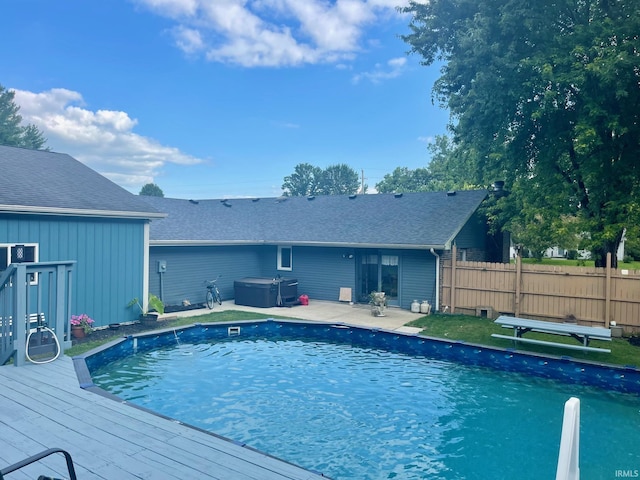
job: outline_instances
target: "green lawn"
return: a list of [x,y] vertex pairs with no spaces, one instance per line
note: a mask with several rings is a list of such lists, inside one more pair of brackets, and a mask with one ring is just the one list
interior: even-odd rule
[[[532,258],[523,258],[521,263],[530,264],[550,265],[569,266],[573,266],[594,267],[594,260],[571,260],[559,258],[544,258],[540,260]],[[640,261],[634,261],[630,262],[619,262],[617,269],[625,269],[634,270],[640,269]],[[513,264],[514,260],[511,261]]]
[[[505,348],[513,348],[513,341],[492,338],[491,333],[509,334],[507,330],[493,323],[492,319],[461,315],[439,314],[434,314],[416,319],[407,325],[423,328],[421,334],[428,336],[462,341],[484,345]],[[585,352],[558,348],[521,344],[517,349],[544,354],[571,356],[576,359],[587,360],[620,365],[631,365],[640,366],[640,347],[632,346],[627,339],[614,339],[610,342],[592,340],[591,346],[611,349],[611,353]],[[179,327],[199,323],[220,322],[246,320],[248,316],[247,312],[237,311],[225,311],[161,322],[160,327],[165,328]],[[90,341],[73,347],[65,352],[69,356],[79,355],[110,341],[123,336],[115,331],[111,337],[97,341]],[[575,338],[531,332],[526,337],[563,343],[577,344]],[[250,313],[250,319],[274,318],[273,315]]]
[[[420,318],[407,325],[422,328],[422,335],[504,348],[513,348],[513,342],[509,340],[493,338],[490,334],[495,333],[510,335],[511,331],[497,325],[490,319],[462,315],[435,314]],[[579,360],[587,360],[620,365],[631,365],[640,366],[640,348],[630,344],[626,338],[609,341],[591,341],[590,346],[610,349],[612,353],[596,352],[584,352],[568,349],[535,345],[520,344],[516,349],[526,351],[557,356],[570,356]],[[573,337],[531,332],[526,337],[536,339],[579,345]]]

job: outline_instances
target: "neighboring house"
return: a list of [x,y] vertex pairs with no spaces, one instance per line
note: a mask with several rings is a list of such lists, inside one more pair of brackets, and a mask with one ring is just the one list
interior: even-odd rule
[[75,261],[72,283],[72,299],[70,311],[75,314],[86,313],[95,319],[96,326],[136,319],[140,313],[126,306],[133,297],[144,297],[147,287],[149,221],[164,216],[139,197],[130,193],[66,154],[0,146],[0,273],[11,263],[22,261],[36,262]]
[[308,295],[311,299],[339,301],[341,287],[351,289],[353,302],[367,302],[370,291],[385,291],[389,304],[408,309],[413,300],[428,301],[438,308],[439,261],[442,256],[450,256],[452,245],[456,244],[460,259],[483,261],[508,261],[508,244],[489,236],[486,223],[476,211],[488,194],[486,191],[447,192],[210,200],[187,200],[153,197],[143,197],[155,210],[167,213],[167,218],[151,222],[149,277],[151,291],[159,295],[169,305],[202,303],[205,299],[204,281],[220,275],[219,285],[224,299],[234,298],[234,281],[247,277],[284,277],[299,280],[298,293]]

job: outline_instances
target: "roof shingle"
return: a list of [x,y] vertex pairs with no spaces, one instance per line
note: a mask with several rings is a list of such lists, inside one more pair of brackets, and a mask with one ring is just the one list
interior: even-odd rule
[[62,214],[146,217],[159,217],[158,211],[140,198],[117,185],[85,165],[66,154],[4,146],[0,146],[0,211],[11,212],[54,213]]
[[243,243],[337,245],[385,246],[399,248],[446,248],[487,196],[487,190],[476,191],[407,193],[401,195],[379,194],[351,196],[341,195],[332,196],[267,198],[253,199],[203,200],[195,201],[155,197],[143,197],[147,202],[159,211],[167,213],[168,217],[151,222],[150,236],[152,244]]

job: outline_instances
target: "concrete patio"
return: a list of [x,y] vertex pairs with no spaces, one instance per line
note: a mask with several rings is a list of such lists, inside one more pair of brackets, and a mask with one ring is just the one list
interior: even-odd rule
[[388,307],[384,312],[384,316],[372,316],[370,306],[365,304],[352,304],[345,302],[315,301],[311,300],[308,305],[300,305],[292,307],[272,307],[264,308],[236,305],[233,300],[227,300],[221,306],[216,304],[212,311],[206,308],[166,314],[161,318],[176,317],[187,317],[201,315],[213,312],[232,310],[282,317],[314,321],[337,322],[348,324],[414,333],[418,332],[422,329],[411,327],[405,327],[405,324],[425,315],[394,307]]

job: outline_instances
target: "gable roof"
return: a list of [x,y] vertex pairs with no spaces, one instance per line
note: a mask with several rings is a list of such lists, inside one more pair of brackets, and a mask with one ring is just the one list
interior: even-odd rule
[[137,196],[117,185],[85,165],[66,154],[4,146],[0,146],[0,213],[20,213],[137,218],[160,218],[164,216]]
[[409,193],[401,194],[341,195],[331,196],[214,200],[187,200],[156,197],[143,197],[154,208],[168,214],[165,219],[153,221],[150,228],[150,245],[281,244],[327,246],[348,246],[398,248],[448,249],[456,236],[487,196],[487,190],[474,191]]

